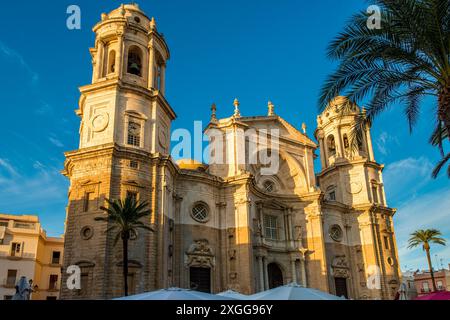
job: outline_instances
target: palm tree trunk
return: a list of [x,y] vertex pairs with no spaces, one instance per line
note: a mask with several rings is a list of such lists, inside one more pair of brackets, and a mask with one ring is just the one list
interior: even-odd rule
[[434,273],[433,269],[430,255],[430,251],[429,249],[425,249],[426,251],[427,258],[432,281],[433,291],[436,292],[437,290],[434,277]]
[[128,240],[125,236],[123,239],[123,267],[124,287],[124,295],[127,296],[128,296]]

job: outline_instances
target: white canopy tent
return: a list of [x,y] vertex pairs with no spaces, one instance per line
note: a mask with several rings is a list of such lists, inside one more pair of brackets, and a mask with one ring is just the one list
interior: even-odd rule
[[118,298],[113,300],[234,300],[233,298],[220,296],[188,289],[176,288],[170,288],[149,292],[148,292],[130,296]]
[[336,296],[319,290],[310,288],[306,288],[296,283],[289,284],[248,296],[247,300],[346,300],[345,298]]
[[242,294],[236,291],[232,290],[228,290],[223,292],[222,292],[216,295],[218,295],[224,297],[240,300],[245,300],[249,299],[249,296],[244,294]]

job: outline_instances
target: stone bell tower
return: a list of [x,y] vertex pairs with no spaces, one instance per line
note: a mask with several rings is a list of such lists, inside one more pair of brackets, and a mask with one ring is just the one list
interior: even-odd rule
[[358,299],[392,299],[399,284],[399,262],[393,226],[393,217],[396,210],[387,206],[382,175],[384,166],[375,161],[369,126],[364,126],[362,138],[357,141],[352,139],[352,130],[358,118],[363,117],[365,111],[345,97],[339,96],[331,101],[317,120],[318,124],[315,134],[320,146],[321,171],[317,176],[320,188],[323,194],[324,235],[329,266],[331,272],[329,276],[330,290],[339,295],[343,294]]
[[[146,17],[137,4],[122,5],[108,14],[101,14],[101,21],[94,26],[93,30],[96,34],[95,47],[90,49],[93,68],[92,83],[80,88],[81,96],[76,114],[81,118],[79,150],[67,152],[64,173],[70,180],[69,199],[66,215],[65,253],[61,294],[62,299],[108,298],[123,295],[121,246],[114,246],[114,234],[106,232],[108,224],[93,220],[104,213],[98,208],[105,204],[105,199],[117,199],[132,196],[149,202],[151,214],[144,223],[153,226],[156,231],[152,233],[143,231],[130,243],[129,266],[130,271],[129,280],[130,293],[140,292],[158,287],[159,283],[165,259],[162,246],[166,221],[165,214],[170,208],[163,200],[166,190],[172,179],[169,157],[171,122],[176,116],[165,97],[165,77],[166,63],[170,55],[166,42],[157,29],[155,19]],[[71,264],[81,267],[81,290],[70,290],[66,287],[67,269]]]

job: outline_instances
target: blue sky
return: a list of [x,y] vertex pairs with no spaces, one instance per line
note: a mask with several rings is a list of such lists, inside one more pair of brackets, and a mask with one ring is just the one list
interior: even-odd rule
[[[140,6],[148,15],[156,18],[159,31],[164,34],[171,51],[167,74],[166,96],[179,117],[173,124],[173,128],[193,129],[193,120],[209,121],[209,106],[214,102],[218,105],[218,117],[229,117],[233,111],[233,98],[239,97],[242,115],[266,114],[269,98],[275,104],[277,113],[299,128],[304,121],[308,126],[308,131],[312,136],[316,123],[318,93],[324,79],[333,70],[334,64],[326,58],[325,51],[327,44],[341,29],[352,14],[369,6],[364,1],[350,0],[344,2],[332,0],[306,1],[282,0],[275,3],[269,0],[223,1],[178,0],[170,1],[140,1]],[[88,49],[94,42],[92,27],[100,18],[100,13],[110,11],[120,5],[121,1],[28,1],[3,3],[3,11],[21,13],[4,15],[0,21],[0,86],[2,94],[0,125],[0,212],[19,214],[38,214],[44,227],[51,236],[63,233],[68,182],[59,172],[63,166],[63,152],[76,149],[78,145],[79,120],[74,114],[79,98],[78,87],[91,82],[91,59]],[[430,179],[431,169],[439,157],[438,152],[427,144],[433,122],[432,104],[428,100],[423,106],[420,121],[414,132],[410,134],[400,108],[394,107],[377,119],[372,130],[376,160],[385,164],[384,179],[389,206],[398,208],[395,224],[402,269],[413,269],[426,267],[422,249],[407,250],[405,246],[409,233],[418,228],[438,227],[450,242],[450,195],[449,180],[443,176],[436,180]],[[66,28],[66,8],[73,3],[81,7],[83,29],[71,31]],[[442,259],[445,267],[450,261],[450,244],[446,247],[432,247],[433,261]]]

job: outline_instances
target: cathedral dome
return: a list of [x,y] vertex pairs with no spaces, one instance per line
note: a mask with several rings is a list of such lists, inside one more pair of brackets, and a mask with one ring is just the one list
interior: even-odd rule
[[344,114],[359,113],[360,109],[359,108],[355,103],[344,96],[336,96],[335,98],[331,100],[325,109],[324,113],[331,112],[329,113],[334,113],[343,112]]
[[113,10],[107,14],[105,13],[102,14],[102,21],[106,21],[112,19],[112,20],[117,19],[122,19],[124,18],[131,22],[136,24],[140,24],[143,26],[149,26],[151,19],[149,19],[147,15],[141,10],[138,4],[133,3],[131,4],[123,4],[116,9]]
[[123,4],[116,9],[112,10],[108,15],[110,17],[116,17],[123,16],[125,13],[125,16],[135,13],[139,13],[141,15],[145,16],[145,14],[140,8],[138,4],[134,3],[130,4]]

